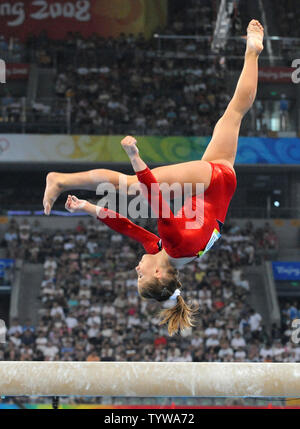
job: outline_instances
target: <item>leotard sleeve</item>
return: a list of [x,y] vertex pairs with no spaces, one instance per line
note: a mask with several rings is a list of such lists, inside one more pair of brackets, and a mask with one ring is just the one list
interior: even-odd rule
[[156,216],[161,220],[167,222],[174,219],[174,216],[171,210],[169,205],[163,198],[157,181],[150,169],[148,167],[142,171],[136,172],[139,182],[143,185],[142,190],[143,195],[147,198],[148,202]]
[[115,231],[120,233],[142,244],[147,253],[154,254],[158,253],[159,249],[159,244],[160,238],[154,234],[135,224],[125,217],[118,213],[106,208],[99,207],[97,214],[97,219],[105,224],[110,228]]
[[175,217],[166,200],[164,200],[157,181],[151,170],[148,167],[143,170],[136,173],[139,181],[142,185],[142,192],[145,198],[147,198],[148,202],[158,219],[158,224],[159,234],[162,240],[164,248],[176,247],[182,240],[182,225],[179,219]]

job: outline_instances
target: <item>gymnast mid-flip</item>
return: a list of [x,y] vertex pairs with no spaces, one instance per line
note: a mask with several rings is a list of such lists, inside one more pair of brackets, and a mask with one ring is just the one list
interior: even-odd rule
[[[128,136],[123,139],[121,143],[131,162],[135,175],[126,177],[128,185],[141,183],[148,192],[147,197],[149,204],[156,207],[159,237],[135,224],[120,214],[115,213],[109,217],[109,209],[97,206],[69,194],[65,206],[67,210],[85,212],[97,218],[113,229],[141,243],[147,252],[136,267],[138,278],[138,291],[142,298],[154,299],[160,302],[166,301],[165,308],[161,313],[161,323],[168,323],[168,331],[170,335],[193,325],[194,308],[186,304],[181,295],[181,284],[178,278],[178,270],[187,263],[206,253],[220,236],[221,231],[229,205],[236,188],[236,177],[234,167],[240,126],[243,117],[251,107],[256,97],[258,74],[258,58],[263,48],[263,26],[256,20],[251,20],[247,29],[247,42],[243,68],[234,94],[224,113],[215,126],[212,138],[201,160],[160,167],[150,170],[140,157],[135,138]],[[104,169],[99,169],[85,172],[64,174],[51,172],[47,176],[47,183],[43,202],[45,214],[49,215],[55,201],[61,192],[74,189],[96,190],[99,183],[109,182],[118,187],[121,173]],[[203,201],[204,207],[204,218],[191,218],[185,215],[185,204],[176,215],[172,213],[159,188],[159,183],[167,183],[171,185],[176,182],[181,184],[183,189],[185,183],[192,183],[194,189],[197,183],[202,183],[204,187]],[[193,220],[199,224],[199,228],[186,228],[187,223]],[[193,207],[197,206],[197,196],[195,192],[191,197]],[[166,208],[169,214],[165,216]]]

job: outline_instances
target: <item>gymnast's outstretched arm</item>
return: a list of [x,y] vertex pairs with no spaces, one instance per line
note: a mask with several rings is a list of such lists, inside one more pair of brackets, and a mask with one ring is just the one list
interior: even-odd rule
[[120,214],[109,209],[92,204],[85,200],[81,200],[74,196],[69,195],[66,202],[65,207],[69,212],[84,212],[96,218],[113,230],[126,236],[142,244],[147,253],[154,254],[158,253],[159,249],[158,242],[159,244],[159,237],[143,228],[135,224],[125,217]]

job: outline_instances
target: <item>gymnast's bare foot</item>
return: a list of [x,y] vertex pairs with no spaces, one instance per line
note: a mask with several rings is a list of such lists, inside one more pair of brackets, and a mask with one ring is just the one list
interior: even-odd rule
[[62,182],[62,178],[63,174],[59,173],[51,172],[47,174],[46,183],[46,188],[45,190],[43,202],[44,210],[45,215],[49,215],[51,211],[53,205],[58,197],[64,190],[64,188]]
[[246,53],[251,52],[255,53],[259,55],[263,49],[263,44],[264,30],[263,26],[259,23],[259,21],[253,19],[250,22],[247,29],[247,44]]

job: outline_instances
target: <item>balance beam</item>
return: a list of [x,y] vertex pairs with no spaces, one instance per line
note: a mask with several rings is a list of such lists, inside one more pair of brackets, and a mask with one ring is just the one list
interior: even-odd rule
[[131,397],[158,397],[163,396],[174,397],[300,397],[300,363],[194,363],[176,362],[172,363],[140,362],[58,362],[0,361],[0,395],[5,396],[108,396]]

